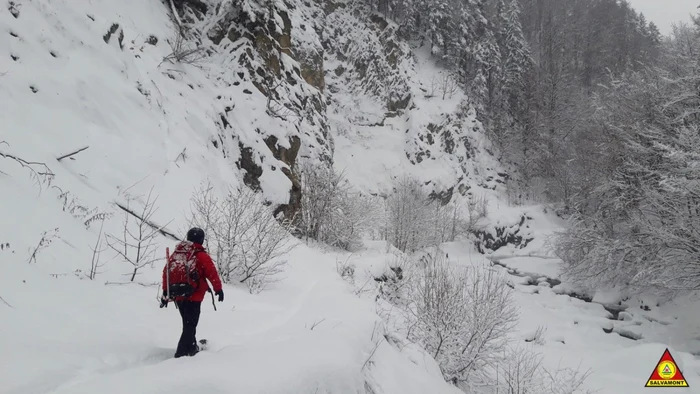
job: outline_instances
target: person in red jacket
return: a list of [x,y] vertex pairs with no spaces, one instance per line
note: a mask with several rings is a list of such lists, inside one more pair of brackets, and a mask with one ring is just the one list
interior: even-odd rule
[[221,280],[212,259],[203,247],[205,235],[203,230],[199,228],[191,228],[187,234],[187,240],[179,243],[172,255],[180,253],[188,256],[193,266],[192,273],[188,273],[192,285],[188,295],[174,295],[173,269],[179,262],[171,257],[164,268],[163,273],[163,295],[161,299],[161,308],[166,307],[170,299],[175,302],[182,319],[182,333],[176,350],[175,357],[192,356],[199,352],[199,348],[196,338],[196,331],[201,311],[201,304],[209,287],[207,280],[211,283],[219,302],[223,302],[224,298]]

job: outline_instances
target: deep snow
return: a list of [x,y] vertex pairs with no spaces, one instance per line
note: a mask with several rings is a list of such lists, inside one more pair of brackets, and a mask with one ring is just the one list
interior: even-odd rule
[[[39,187],[30,179],[28,170],[7,159],[0,159],[0,245],[0,263],[5,269],[0,284],[0,385],[2,394],[65,393],[189,393],[196,390],[214,393],[366,393],[369,386],[375,394],[436,394],[460,392],[442,380],[436,363],[416,345],[385,340],[397,334],[380,319],[374,299],[377,289],[372,277],[385,271],[392,257],[382,242],[368,242],[366,249],[352,255],[299,244],[287,257],[290,263],[280,280],[259,295],[250,295],[243,286],[226,286],[226,299],[215,312],[206,298],[198,334],[211,342],[210,349],[191,359],[171,359],[181,328],[175,308],[158,309],[159,263],[142,271],[136,284],[111,284],[127,280],[130,267],[105,251],[101,258],[107,264],[94,282],[85,278],[99,228],[95,223],[86,228],[80,215],[68,213],[73,196],[84,206],[114,213],[103,229],[109,233],[119,231],[122,214],[112,203],[124,201],[124,190],[139,196],[152,188],[160,196],[156,221],[176,233],[183,231],[191,192],[205,177],[221,187],[241,184],[235,165],[237,144],[228,140],[226,157],[210,142],[218,137],[214,122],[223,107],[237,101],[235,117],[242,137],[255,144],[249,122],[265,104],[255,97],[215,99],[226,91],[208,75],[221,72],[221,65],[205,63],[202,68],[159,63],[171,50],[163,40],[172,34],[165,7],[157,1],[136,0],[75,2],[70,0],[23,1],[18,19],[4,8],[0,10],[0,94],[1,152],[47,163],[55,175],[52,186]],[[686,392],[700,392],[700,335],[699,301],[691,296],[658,306],[653,300],[643,300],[652,310],[641,310],[639,297],[626,301],[630,308],[615,321],[601,303],[589,303],[559,293],[571,284],[554,287],[525,285],[527,278],[512,276],[521,318],[512,340],[525,344],[539,327],[545,327],[544,343],[527,345],[544,356],[544,363],[593,369],[586,386],[602,394],[645,393],[644,385],[665,347],[669,347],[690,385]],[[460,97],[445,100],[416,98],[414,118],[389,120],[384,127],[351,128],[346,119],[354,104],[347,92],[340,92],[337,113],[330,115],[336,126],[336,168],[347,170],[350,181],[363,191],[386,193],[392,176],[410,173],[451,186],[460,174],[447,156],[416,168],[407,163],[403,150],[409,144],[403,128],[420,127],[454,109]],[[545,237],[565,224],[536,207],[508,207],[491,192],[490,223],[511,223],[522,211],[532,215],[535,240],[525,249],[498,250],[491,258],[523,272],[558,277],[559,261],[546,255]],[[469,243],[457,242],[442,246],[454,264],[489,264]],[[355,263],[359,272],[356,287],[342,281],[335,269],[339,260]],[[412,72],[424,83],[440,73],[420,54]],[[58,228],[57,237],[29,263],[29,256],[43,233]],[[126,49],[121,50],[115,36],[106,43],[102,37],[115,22],[124,30]],[[487,155],[470,164],[482,178],[496,167]],[[272,190],[286,178],[265,180],[268,194],[283,199],[285,190]],[[89,149],[58,163],[56,157],[87,145]],[[377,104],[363,101],[361,109],[378,118]],[[598,294],[593,301],[616,302],[618,294]],[[144,43],[151,34],[160,38],[157,46]],[[620,331],[642,336],[637,341],[620,336]],[[57,198],[64,191],[71,192],[67,204]],[[161,236],[159,250],[174,243]],[[420,82],[410,87],[420,93]],[[341,136],[343,126],[352,132]]]

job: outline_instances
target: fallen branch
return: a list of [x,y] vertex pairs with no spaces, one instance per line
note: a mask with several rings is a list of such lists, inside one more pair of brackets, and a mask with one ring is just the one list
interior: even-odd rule
[[324,321],[327,319],[324,318],[319,321],[314,322],[310,328],[310,330],[314,330],[315,327],[319,325]]
[[379,340],[375,342],[374,347],[373,349],[364,363],[361,369],[361,370],[365,370],[364,369],[371,360],[374,355],[378,349],[379,346],[381,345],[382,341],[380,338]]
[[60,161],[66,158],[68,158],[77,154],[89,148],[89,146],[86,146],[77,150],[62,156],[58,157],[57,160],[57,161],[61,162]]
[[115,203],[118,207],[138,219],[143,221],[151,227],[159,232],[164,236],[168,237],[176,241],[181,241],[181,239],[174,234],[166,230],[164,226],[160,226],[150,221],[144,219],[139,215],[123,205],[115,201]]
[[6,305],[11,308],[13,309],[15,308],[11,305],[0,296],[0,301],[1,301]]

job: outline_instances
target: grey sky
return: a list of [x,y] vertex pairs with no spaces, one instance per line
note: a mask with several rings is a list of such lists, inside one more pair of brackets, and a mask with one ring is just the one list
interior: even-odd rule
[[652,21],[658,26],[662,34],[666,35],[670,33],[672,23],[680,21],[690,21],[689,14],[694,14],[700,11],[696,7],[700,4],[700,0],[628,0],[629,2],[636,11],[643,13],[647,20]]

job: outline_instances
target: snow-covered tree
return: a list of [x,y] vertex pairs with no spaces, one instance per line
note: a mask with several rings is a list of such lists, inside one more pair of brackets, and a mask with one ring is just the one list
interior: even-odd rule
[[336,173],[333,168],[322,164],[312,164],[306,162],[299,164],[298,170],[302,187],[302,204],[300,224],[300,231],[304,237],[322,242],[332,246],[350,250],[358,246],[362,237],[373,229],[377,228],[382,219],[382,215],[379,202],[371,196],[362,194],[352,189],[347,182],[342,173]]
[[499,0],[498,14],[499,29],[498,34],[501,53],[503,76],[502,84],[503,86],[504,104],[508,113],[517,116],[522,109],[522,91],[524,87],[524,77],[532,65],[532,60],[528,44],[523,33],[520,21],[520,11],[518,0]]

